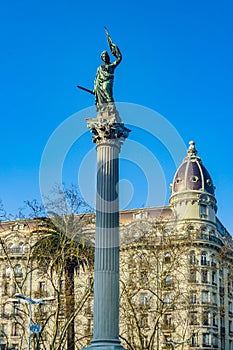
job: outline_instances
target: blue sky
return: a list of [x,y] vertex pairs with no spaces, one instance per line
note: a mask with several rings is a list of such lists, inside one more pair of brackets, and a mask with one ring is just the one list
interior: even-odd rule
[[[232,153],[233,83],[233,4],[231,0],[195,1],[124,1],[112,2],[103,1],[25,0],[2,1],[0,15],[1,47],[0,63],[1,71],[1,157],[0,196],[7,211],[14,212],[28,199],[39,198],[39,170],[42,154],[46,144],[53,132],[70,116],[94,104],[92,96],[76,89],[77,83],[92,89],[97,66],[100,64],[100,52],[108,48],[103,27],[107,26],[113,39],[119,45],[124,59],[116,71],[114,93],[116,101],[141,105],[156,111],[166,118],[173,126],[187,145],[189,140],[194,139],[204,164],[211,174],[216,187],[216,195],[218,202],[218,216],[229,230],[233,231],[232,211],[233,177]],[[165,175],[168,188],[174,174],[175,165],[169,166],[169,153],[161,143],[136,128],[130,137],[155,154]],[[76,179],[78,165],[93,146],[88,132],[72,148],[67,156],[63,177],[64,182],[68,183]],[[128,207],[144,206],[142,172],[136,165],[128,166],[122,161],[122,176],[132,183],[137,194]],[[84,119],[79,114],[80,124],[83,128]],[[159,172],[154,174],[154,182],[158,181]]]

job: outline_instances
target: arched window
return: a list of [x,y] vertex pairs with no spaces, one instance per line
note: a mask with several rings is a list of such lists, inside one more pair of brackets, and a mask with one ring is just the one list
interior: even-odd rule
[[142,283],[144,284],[148,282],[148,275],[146,271],[141,271],[140,273],[140,277],[141,283]]
[[[214,348],[218,348],[218,338],[219,340],[218,334],[213,334],[212,337],[212,342],[214,346]],[[230,348],[229,350],[231,350]]]
[[197,325],[197,312],[193,312],[193,311],[189,313],[190,323],[190,325]]
[[197,271],[193,269],[191,269],[190,272],[189,278],[190,282],[197,282]]
[[197,262],[196,258],[196,254],[194,250],[192,251],[190,251],[190,260],[189,258],[190,264],[196,264]]
[[202,304],[207,304],[209,301],[209,291],[202,291],[202,295],[201,293],[202,297]]
[[164,303],[167,304],[171,304],[172,300],[172,293],[167,293],[165,294]]
[[166,263],[170,263],[171,261],[171,253],[167,252],[166,254],[165,252],[164,259],[165,264]]
[[9,253],[14,253],[15,248],[15,244],[14,243],[10,243],[7,248]]
[[201,202],[200,207],[200,217],[203,218],[207,218],[207,205],[206,204],[202,204]]
[[165,279],[165,286],[169,287],[170,286],[172,285],[172,276],[171,275],[167,275]]
[[141,323],[140,321],[141,324],[141,327],[146,328],[148,327],[148,315],[142,315],[141,319]]
[[195,292],[191,292],[190,295],[190,303],[192,304],[196,304],[197,302],[197,293]]
[[11,273],[11,269],[8,265],[5,269],[5,273],[6,277],[10,277]]
[[213,313],[213,326],[216,327],[218,326],[218,321],[217,314],[215,313]]
[[147,254],[146,253],[142,253],[140,256],[141,261],[142,260],[145,260],[147,258]]
[[202,336],[202,345],[205,346],[210,346],[210,334],[208,333],[203,333]]
[[210,313],[208,311],[204,311],[202,315],[202,324],[205,326],[210,325]]
[[141,293],[140,296],[140,305],[143,306],[147,306],[149,303],[149,298],[147,293]]
[[197,335],[195,334],[193,335],[192,336],[191,341],[191,345],[192,347],[196,347],[198,343],[197,342]]
[[14,266],[14,271],[15,275],[21,275],[22,273],[22,268],[20,264],[18,264]]
[[202,270],[201,273],[201,282],[204,283],[208,283],[208,271],[206,270]]
[[216,259],[215,254],[211,254],[211,265],[212,267],[216,267],[217,266],[217,262]]
[[24,251],[24,243],[22,242],[20,242],[18,247],[19,251],[19,253],[23,253]]
[[201,254],[201,265],[207,265],[207,253],[203,251]]
[[12,331],[12,335],[15,336],[20,336],[21,327],[19,323],[14,323],[13,326]]

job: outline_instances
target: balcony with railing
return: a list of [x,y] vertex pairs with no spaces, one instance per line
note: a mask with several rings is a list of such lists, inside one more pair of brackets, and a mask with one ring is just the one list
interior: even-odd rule
[[6,256],[6,254],[13,255],[23,255],[27,253],[28,252],[28,248],[24,247],[20,247],[22,246],[18,247],[14,247],[5,249],[7,250],[1,249],[0,250],[0,256]]
[[198,240],[211,242],[220,246],[222,246],[225,244],[222,241],[222,240],[215,236],[207,233],[200,233],[196,235],[195,234],[195,239]]

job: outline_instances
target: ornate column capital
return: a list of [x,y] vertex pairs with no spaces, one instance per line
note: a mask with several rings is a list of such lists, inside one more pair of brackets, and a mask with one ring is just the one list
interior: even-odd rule
[[94,135],[92,138],[94,143],[99,144],[104,143],[108,143],[114,140],[118,140],[123,142],[128,136],[131,130],[125,127],[124,123],[122,123],[118,113],[109,114],[108,112],[106,113],[99,113],[97,117],[98,118],[86,118],[87,124],[87,125],[90,130]]

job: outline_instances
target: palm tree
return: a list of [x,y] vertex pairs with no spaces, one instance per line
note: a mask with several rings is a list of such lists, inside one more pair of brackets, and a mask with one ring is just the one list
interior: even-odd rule
[[[38,233],[39,238],[32,249],[32,256],[39,266],[49,266],[51,273],[64,278],[65,313],[66,323],[65,330],[60,337],[60,345],[55,349],[60,349],[66,336],[67,349],[74,350],[75,346],[74,342],[75,332],[74,322],[75,316],[74,274],[82,269],[93,267],[94,255],[93,243],[85,241],[84,228],[87,223],[86,215],[82,215],[70,214],[65,216],[61,216],[54,213],[52,217],[46,217],[37,219],[37,227],[34,231]],[[58,328],[56,326],[52,342],[51,349],[54,349],[55,343],[58,336]],[[57,298],[61,299],[61,288],[55,287]],[[58,326],[58,322],[59,310],[57,310],[57,316],[56,321]],[[61,305],[59,299],[56,305]]]

